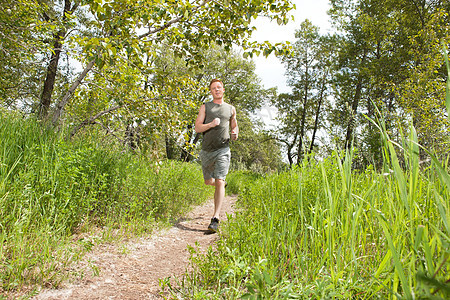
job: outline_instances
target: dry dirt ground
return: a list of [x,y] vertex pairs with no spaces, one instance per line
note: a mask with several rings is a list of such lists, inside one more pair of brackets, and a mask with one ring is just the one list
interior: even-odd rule
[[[215,244],[219,237],[219,234],[208,234],[207,229],[213,210],[213,200],[211,199],[203,205],[196,207],[184,218],[170,228],[155,233],[151,236],[135,240],[124,245],[104,245],[97,247],[83,259],[84,263],[88,262],[96,266],[76,283],[68,283],[57,289],[44,289],[31,299],[46,299],[164,299],[159,283],[159,279],[176,276],[181,278],[189,264],[189,253],[187,249],[188,245],[204,251]],[[227,196],[221,212],[222,221],[226,221],[226,214],[233,214],[236,197],[232,196]],[[98,270],[98,275],[93,274],[94,270]]]

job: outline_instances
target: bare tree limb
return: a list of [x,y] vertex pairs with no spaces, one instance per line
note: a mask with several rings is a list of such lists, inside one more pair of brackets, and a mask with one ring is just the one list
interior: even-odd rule
[[125,142],[116,135],[114,133],[111,129],[102,123],[98,121],[96,121],[91,124],[98,124],[102,126],[106,131],[106,132],[110,134],[120,141],[121,145],[122,144]]
[[106,114],[116,110],[119,109],[125,105],[118,105],[105,110],[100,112],[96,114],[96,115],[86,119],[83,121],[76,127],[71,131],[70,137],[74,136],[81,128],[89,124],[94,124],[96,123],[95,120]]
[[[108,109],[102,111],[91,117],[86,119],[83,121],[71,131],[70,136],[71,137],[72,137],[82,128],[87,125],[92,124],[96,124],[96,120],[102,116],[122,108],[125,108],[134,103],[125,103],[127,104],[118,105],[111,107]],[[144,102],[155,100],[157,100],[155,98],[151,98],[143,101]]]
[[67,103],[72,96],[77,87],[82,83],[82,81],[90,70],[92,69],[95,63],[94,59],[92,61],[88,63],[88,64],[69,89],[62,99],[62,100],[57,103],[55,111],[53,115],[52,121],[53,125],[57,124],[62,114],[64,108]]

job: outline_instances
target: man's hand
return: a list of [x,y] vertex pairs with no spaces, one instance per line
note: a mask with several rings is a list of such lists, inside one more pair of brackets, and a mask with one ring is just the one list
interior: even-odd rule
[[237,140],[238,136],[238,133],[233,131],[231,133],[231,139],[233,140]]
[[211,123],[211,127],[215,127],[219,125],[220,125],[220,118],[215,118]]

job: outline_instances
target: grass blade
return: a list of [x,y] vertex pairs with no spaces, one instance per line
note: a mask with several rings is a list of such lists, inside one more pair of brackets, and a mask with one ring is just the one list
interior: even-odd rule
[[394,267],[401,283],[402,287],[402,288],[407,299],[412,299],[412,294],[405,274],[400,260],[399,254],[395,246],[388,228],[387,222],[386,221],[381,215],[377,214],[377,216],[382,226],[387,242],[391,252],[394,264]]
[[445,45],[443,45],[444,55],[445,60],[447,68],[448,73],[446,87],[446,102],[447,112],[447,116],[450,122],[450,65],[447,52]]

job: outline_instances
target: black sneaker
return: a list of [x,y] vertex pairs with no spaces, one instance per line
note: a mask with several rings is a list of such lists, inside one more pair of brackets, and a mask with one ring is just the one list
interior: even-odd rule
[[211,222],[209,226],[208,225],[208,230],[212,233],[214,233],[218,231],[219,223],[219,219],[218,219],[214,217],[211,220]]

